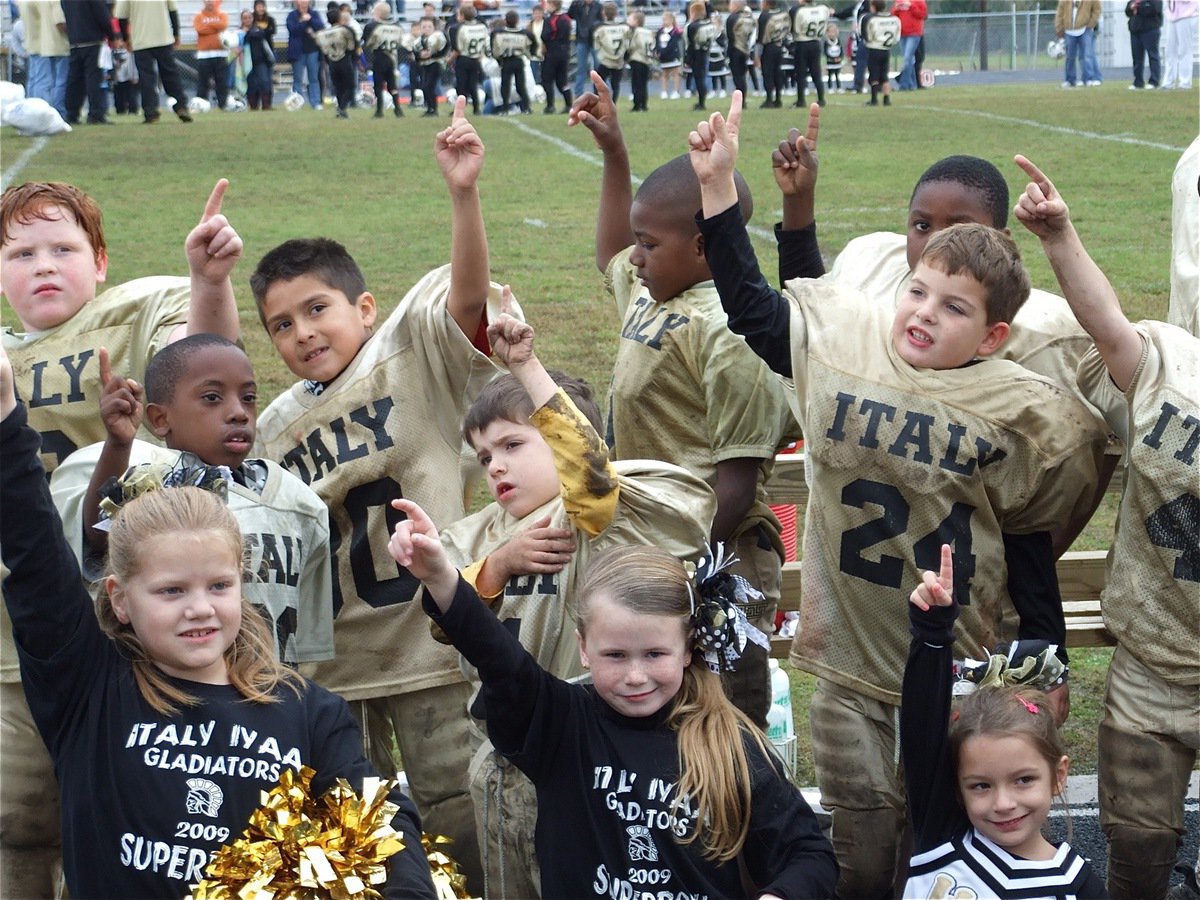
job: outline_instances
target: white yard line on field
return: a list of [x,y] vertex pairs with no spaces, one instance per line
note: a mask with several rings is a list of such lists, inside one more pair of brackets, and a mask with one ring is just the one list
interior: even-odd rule
[[1139,139],[1123,134],[1106,134],[1075,129],[1033,120],[1007,116],[976,110],[943,108],[919,104],[913,105],[906,104],[906,108],[944,114],[973,116],[1010,124],[1014,124],[1084,138],[1108,141],[1167,151],[1177,154],[1183,153],[1187,148]]
[[48,139],[44,136],[40,136],[23,152],[13,164],[0,175],[0,191],[10,186],[30,160],[46,145]]

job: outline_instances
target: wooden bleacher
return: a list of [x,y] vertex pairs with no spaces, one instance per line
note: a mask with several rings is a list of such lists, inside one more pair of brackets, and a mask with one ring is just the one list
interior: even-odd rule
[[[1102,647],[1115,645],[1115,641],[1103,626],[1100,607],[1100,594],[1105,582],[1105,565],[1106,551],[1069,551],[1062,556],[1057,565],[1066,621],[1068,647]],[[803,454],[777,455],[773,476],[766,486],[771,505],[796,505],[802,512],[807,503],[808,491],[805,479]],[[802,565],[797,561],[784,563],[779,611],[799,611]],[[771,640],[771,656],[786,660],[792,639],[775,636]],[[1108,492],[1120,492],[1122,486],[1119,467],[1108,488]]]

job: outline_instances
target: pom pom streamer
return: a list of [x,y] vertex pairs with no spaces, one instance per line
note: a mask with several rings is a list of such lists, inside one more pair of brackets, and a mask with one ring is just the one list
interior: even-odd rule
[[251,815],[248,827],[241,836],[212,855],[204,880],[194,887],[187,900],[353,900],[382,897],[376,887],[387,880],[386,859],[406,848],[399,834],[390,824],[399,807],[386,798],[396,781],[365,778],[361,797],[341,778],[320,799],[311,796],[312,768],[304,767],[298,772],[285,770],[277,786],[263,795],[263,804]]
[[763,594],[741,576],[725,571],[738,560],[725,556],[723,545],[719,544],[689,569],[688,587],[691,605],[692,639],[711,670],[717,673],[733,671],[749,640],[769,652],[769,638],[747,619],[742,607],[763,600]]

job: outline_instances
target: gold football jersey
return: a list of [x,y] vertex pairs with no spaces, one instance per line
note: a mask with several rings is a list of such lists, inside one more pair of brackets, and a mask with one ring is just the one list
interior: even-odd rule
[[755,502],[733,537],[761,524],[772,537],[782,558],[779,525],[768,505],[764,486],[784,434],[794,431],[782,385],[762,360],[728,326],[728,320],[712,281],[700,283],[664,303],[655,302],[640,282],[630,260],[631,247],[612,258],[605,275],[607,292],[615,299],[622,322],[609,397],[610,439],[616,459],[660,459],[685,468],[715,487],[718,463],[735,458],[761,459]]
[[[271,628],[280,659],[290,664],[328,659],[333,655],[332,587],[329,552],[328,512],[322,500],[297,478],[268,460],[247,460],[248,464],[265,468],[261,490],[234,482],[228,485],[228,504],[242,530],[249,579],[243,586],[244,596],[263,613]],[[85,494],[103,446],[102,442],[78,450],[56,469],[51,479],[51,494],[62,518],[65,534],[78,559],[84,560],[83,531]],[[130,450],[129,465],[155,464],[175,465],[181,452],[136,439]],[[85,576],[99,576],[101,572],[88,572],[85,565]]]
[[1079,365],[1079,384],[1127,447],[1124,485],[1115,536],[1109,553],[1102,608],[1105,625],[1128,651],[1167,682],[1192,686],[1200,684],[1200,482],[1197,462],[1200,440],[1200,340],[1178,327],[1147,320],[1136,325],[1144,342],[1143,356],[1128,390],[1123,396],[1114,386],[1097,351],[1091,351]]
[[[105,291],[81,308],[74,317],[53,329],[36,335],[20,335],[5,327],[2,338],[12,366],[17,394],[26,404],[30,424],[42,435],[42,462],[49,474],[77,448],[102,440],[106,432],[98,411],[102,387],[99,376],[99,348],[107,348],[113,371],[142,381],[147,361],[165,344],[174,328],[187,322],[190,287],[189,278],[157,276],[137,279]],[[15,684],[21,679],[6,606],[0,607],[0,680]]]
[[[1076,383],[1076,369],[1083,356],[1093,345],[1092,339],[1078,323],[1065,298],[1036,288],[1014,318],[1009,336],[992,358],[1013,360],[1083,398]],[[907,261],[906,235],[889,232],[876,232],[851,240],[835,260],[828,277],[841,285],[860,290],[894,310],[911,274]]]
[[872,298],[826,280],[788,281],[796,413],[804,432],[810,494],[805,523],[800,625],[790,654],[794,665],[886,702],[897,704],[908,645],[907,602],[923,571],[938,568],[942,543],[954,546],[956,599],[963,605],[958,630],[961,653],[974,657],[1015,636],[1002,535],[1046,532],[1089,504],[1107,432],[1085,405],[1058,386],[1008,360],[983,360],[960,368],[940,371],[914,368],[898,357],[891,342],[892,311]]
[[[610,464],[602,441],[562,391],[553,400],[530,417],[553,451],[561,487],[559,495],[518,521],[495,503],[441,531],[441,537],[453,564],[463,567],[480,561],[534,523],[549,515],[552,527],[572,528],[577,548],[566,567],[558,573],[513,576],[505,587],[497,613],[544,669],[567,680],[582,673],[575,633],[575,604],[579,583],[592,558],[601,551],[624,545],[655,545],[684,560],[696,560],[705,552],[716,500],[706,483],[678,466],[649,460],[632,460]],[[464,662],[464,672],[478,692],[479,680],[475,670]],[[479,738],[485,737],[480,723],[475,723]]]
[[[459,424],[477,393],[498,371],[489,358],[473,346],[445,309],[451,268],[444,265],[424,276],[363,346],[349,366],[317,396],[298,383],[271,403],[259,417],[254,455],[275,461],[309,485],[328,506],[334,584],[335,658],[304,669],[307,675],[351,701],[415,691],[461,680],[454,651],[432,640],[425,616],[414,600],[420,583],[409,571],[395,564],[386,547],[399,513],[389,505],[394,498],[409,498],[422,506],[440,528],[464,515]],[[502,287],[492,284],[489,317],[498,315]]]

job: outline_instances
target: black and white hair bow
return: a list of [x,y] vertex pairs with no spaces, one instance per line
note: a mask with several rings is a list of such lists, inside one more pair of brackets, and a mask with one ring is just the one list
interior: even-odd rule
[[148,463],[131,467],[119,478],[109,478],[100,489],[100,517],[94,528],[103,531],[111,531],[112,519],[126,503],[147,492],[160,489],[188,486],[197,487],[218,495],[224,502],[228,503],[228,486],[233,480],[232,470],[225,466],[210,466],[202,463],[190,464],[182,457],[172,466]]
[[717,673],[733,671],[748,641],[769,651],[769,638],[748,620],[742,607],[763,600],[763,595],[743,577],[727,571],[737,560],[724,555],[723,545],[719,543],[689,569],[688,587],[691,604],[692,637],[697,651],[701,654],[711,670]]

